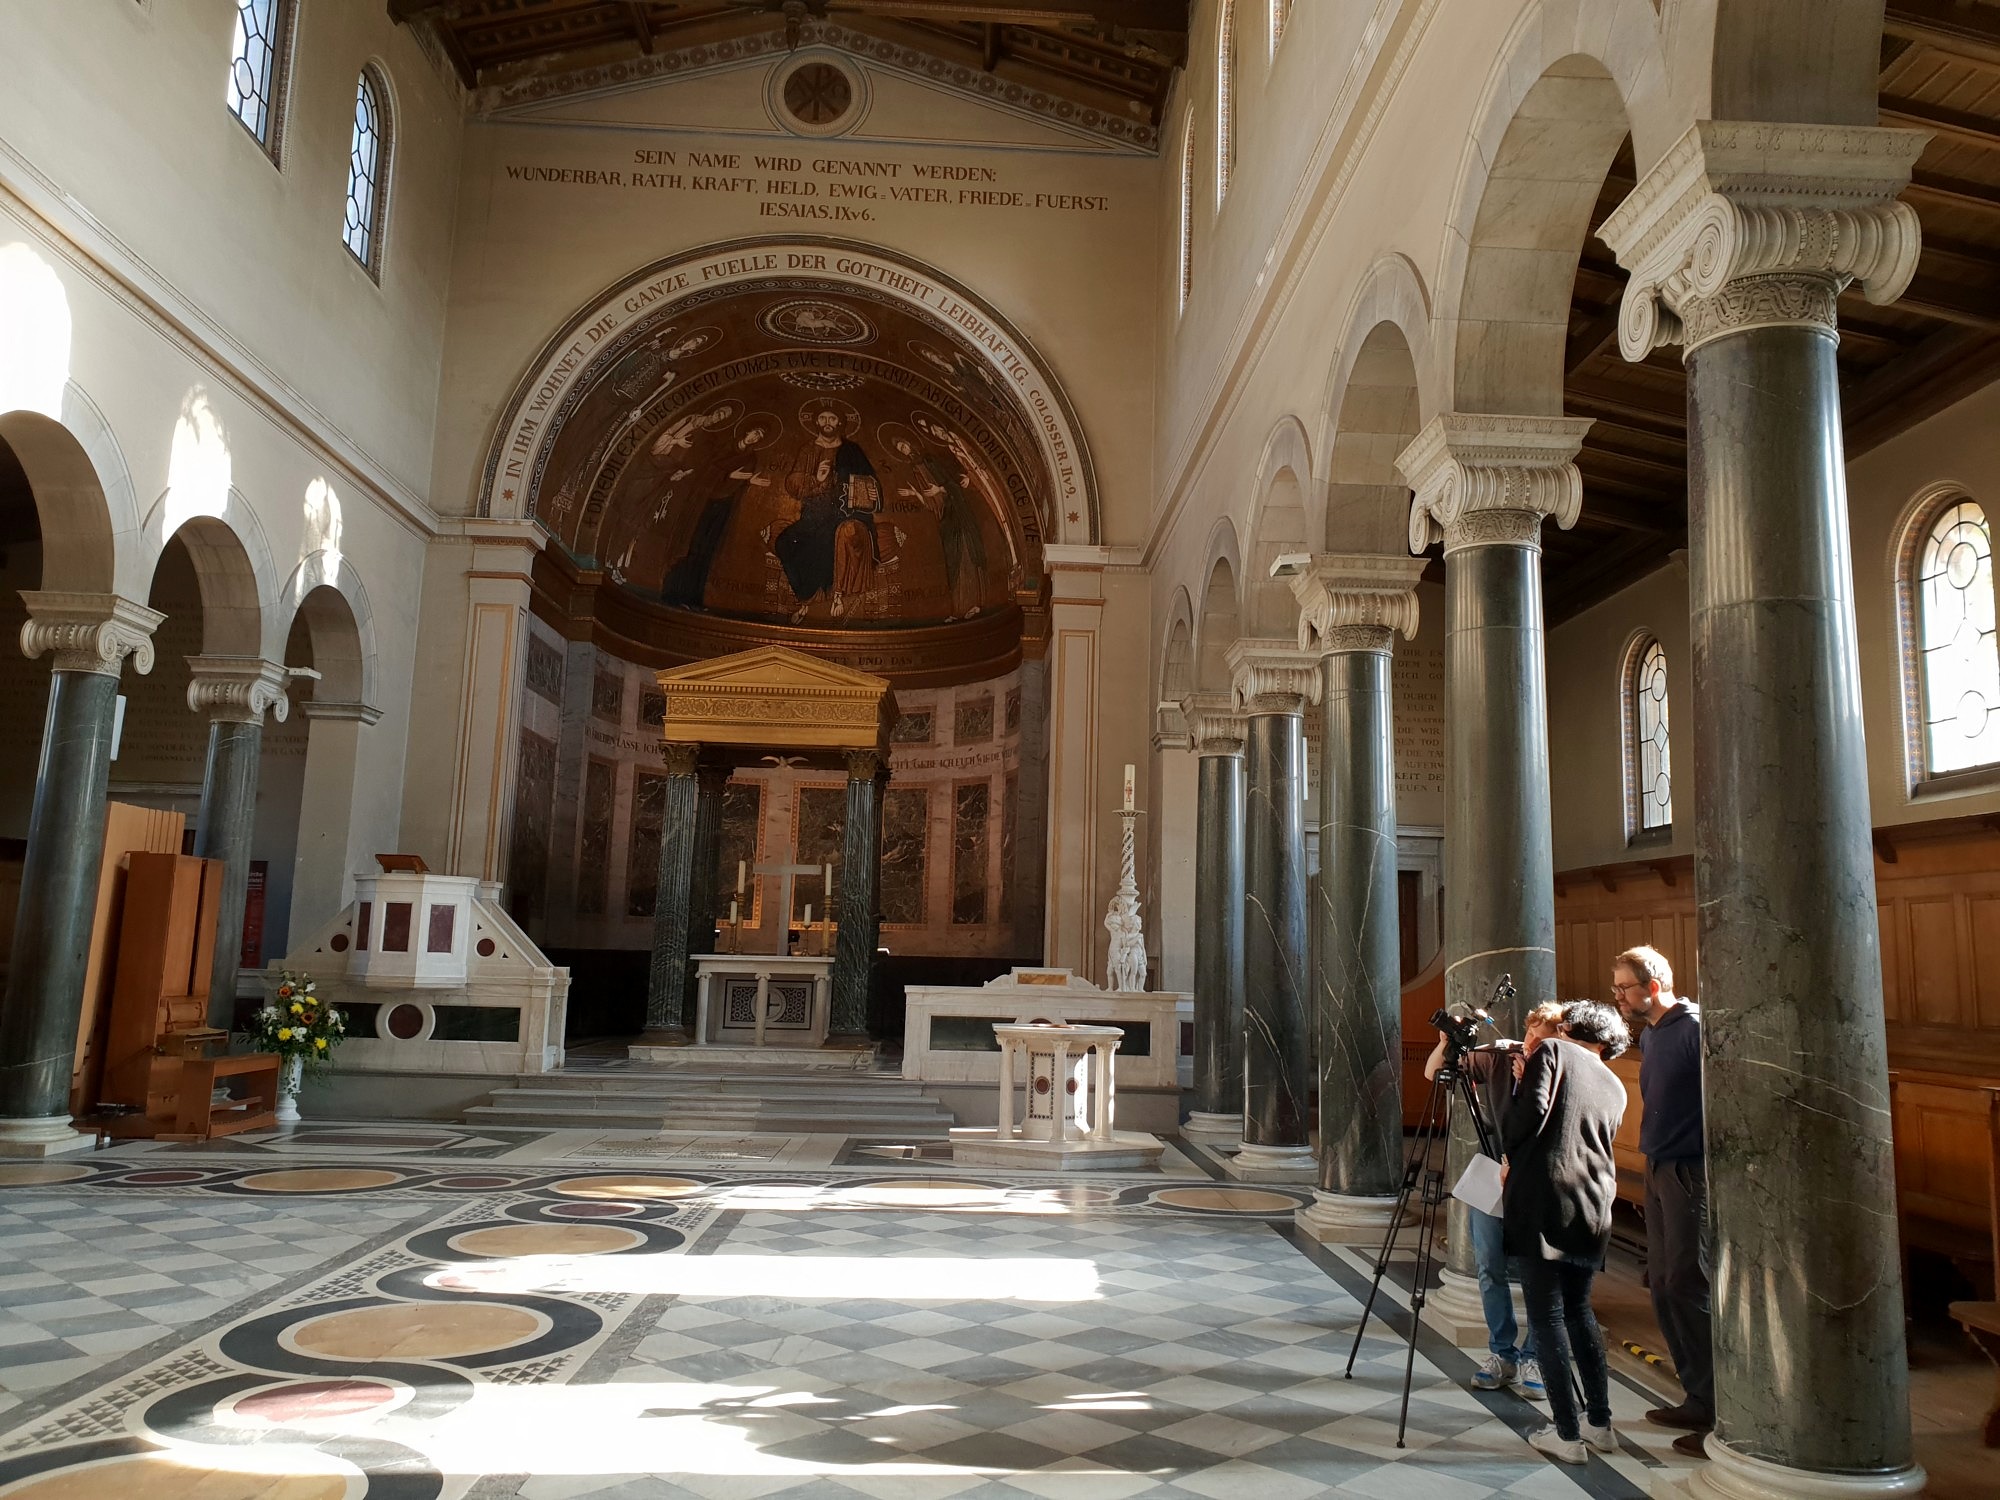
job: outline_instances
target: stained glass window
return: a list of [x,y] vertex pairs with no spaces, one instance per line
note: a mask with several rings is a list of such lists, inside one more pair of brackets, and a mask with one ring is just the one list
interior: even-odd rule
[[1996,645],[1990,526],[1981,507],[1968,499],[1947,506],[1935,519],[1923,548],[1916,583],[1926,763],[1929,773],[1937,775],[2000,762],[2000,649]]
[[1235,0],[1222,0],[1218,40],[1217,105],[1217,165],[1216,200],[1219,207],[1227,193],[1235,159],[1233,122],[1236,54]]
[[358,82],[351,144],[343,240],[349,250],[374,275],[379,276],[379,258],[389,161],[390,134],[385,91],[371,69],[365,69]]
[[1666,654],[1657,639],[1648,638],[1634,649],[1627,687],[1627,711],[1630,752],[1628,756],[1628,796],[1634,830],[1643,832],[1672,826],[1670,728]]
[[291,0],[238,0],[226,94],[227,106],[249,132],[275,156],[287,56],[286,33],[292,7]]

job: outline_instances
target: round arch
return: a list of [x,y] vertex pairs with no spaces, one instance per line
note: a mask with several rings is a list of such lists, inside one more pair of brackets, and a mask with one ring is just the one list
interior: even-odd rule
[[1177,705],[1195,690],[1194,610],[1188,589],[1184,585],[1174,588],[1163,644],[1156,702]]
[[863,244],[829,237],[754,237],[708,246],[656,261],[605,289],[582,308],[539,350],[512,394],[494,433],[475,499],[478,515],[520,518],[534,513],[539,484],[570,406],[626,348],[621,338],[686,296],[763,283],[862,288],[921,317],[1009,397],[1041,454],[1051,491],[1039,541],[1094,544],[1100,540],[1099,501],[1093,467],[1080,422],[1052,369],[1024,336],[976,294],[931,266]]
[[118,552],[111,507],[97,464],[76,434],[65,424],[35,411],[15,410],[0,414],[0,436],[25,474],[42,538],[43,551],[41,588],[48,591],[107,593],[118,589]]
[[1421,430],[1426,417],[1420,368],[1403,322],[1384,318],[1367,327],[1354,329],[1342,356],[1342,383],[1336,387],[1329,417],[1327,506],[1322,545],[1329,551],[1397,553],[1407,549],[1410,490],[1395,462]]
[[1324,533],[1325,504],[1314,474],[1305,426],[1296,416],[1281,417],[1267,438],[1255,473],[1255,500],[1250,523],[1250,552],[1242,582],[1245,628],[1253,637],[1290,637],[1296,628],[1297,602],[1287,581],[1270,576],[1272,564],[1283,554],[1314,550],[1313,536]]
[[1642,175],[1678,135],[1658,17],[1646,0],[1605,0],[1613,15],[1607,30],[1602,7],[1558,7],[1538,1],[1525,8],[1492,70],[1462,159],[1437,271],[1436,357],[1443,376],[1440,411],[1560,416],[1570,295],[1593,204],[1622,141],[1631,134]]
[[287,642],[296,623],[302,619],[311,639],[314,667],[321,677],[314,687],[314,697],[323,702],[376,706],[377,653],[371,606],[364,586],[343,554],[323,548],[305,557],[287,581],[280,596],[283,633]]
[[1227,651],[1241,635],[1241,605],[1238,583],[1241,572],[1240,552],[1233,525],[1223,517],[1212,531],[1202,575],[1199,613],[1195,623],[1195,690],[1204,693],[1226,693],[1232,679],[1225,659]]
[[[249,540],[222,516],[196,516],[185,521],[169,536],[161,537],[157,546],[150,549],[155,571],[168,544],[178,538],[191,559],[200,595],[202,614],[202,655],[255,656],[270,654],[272,660],[282,658],[282,639],[273,653],[266,638],[264,601],[276,592],[268,584],[271,568],[268,550],[262,547],[262,533],[252,525]],[[158,523],[158,506],[149,520],[149,528]]]

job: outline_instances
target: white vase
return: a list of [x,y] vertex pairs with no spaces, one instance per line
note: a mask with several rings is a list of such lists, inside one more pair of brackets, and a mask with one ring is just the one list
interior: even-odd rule
[[302,1085],[302,1057],[288,1056],[282,1059],[278,1078],[275,1120],[279,1126],[295,1126],[301,1119],[297,1104],[297,1096]]

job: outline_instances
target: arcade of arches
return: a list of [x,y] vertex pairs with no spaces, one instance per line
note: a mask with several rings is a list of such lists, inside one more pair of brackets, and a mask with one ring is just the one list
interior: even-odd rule
[[[2000,1494],[1990,1359],[2000,1359],[2000,648],[1991,531],[2000,458],[2000,0],[639,0],[0,0],[0,638],[0,1103],[0,1497],[336,1497],[1652,1495],[1711,1500]],[[1611,1220],[1592,1305],[1609,1343],[1607,1434],[1585,1347],[1579,1415],[1540,1288],[1450,1184],[1477,1147],[1462,1118],[1435,1176],[1411,1173],[1436,1009],[1486,1008],[1510,1037],[1542,1001],[1630,999],[1636,944],[1661,949],[1700,1029],[1674,1091],[1672,1031],[1651,1031],[1589,1213]],[[1117,1058],[1021,1065],[994,1025],[1115,1024]],[[317,1051],[287,989],[302,972],[345,1029]]]

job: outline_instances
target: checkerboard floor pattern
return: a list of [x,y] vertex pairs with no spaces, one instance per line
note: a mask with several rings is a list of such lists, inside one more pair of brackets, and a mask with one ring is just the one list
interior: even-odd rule
[[280,1200],[20,1193],[0,1199],[0,1417],[35,1394],[53,1389],[167,1336],[204,1322],[242,1299],[345,1256],[351,1249],[423,1212],[421,1205],[359,1201]]
[[[1340,1379],[1358,1306],[1333,1280],[1269,1227],[1241,1222],[852,1212],[807,1214],[744,1213],[708,1253],[770,1260],[768,1288],[746,1296],[673,1298],[612,1379],[744,1392],[744,1401],[707,1401],[701,1421],[741,1426],[766,1473],[532,1477],[473,1492],[533,1500],[659,1500],[672,1496],[908,1496],[1188,1497],[1287,1500],[1331,1492],[1393,1500],[1470,1500],[1497,1495],[1561,1497],[1587,1493],[1534,1455],[1475,1398],[1419,1356],[1406,1450],[1393,1446],[1405,1344],[1374,1324],[1352,1382]],[[951,1295],[843,1300],[785,1296],[787,1283],[821,1285],[802,1262],[814,1257],[956,1262],[962,1270]],[[1049,1259],[1051,1298],[1074,1296],[1079,1267],[1087,1290],[1076,1300],[981,1299],[979,1262]]]

